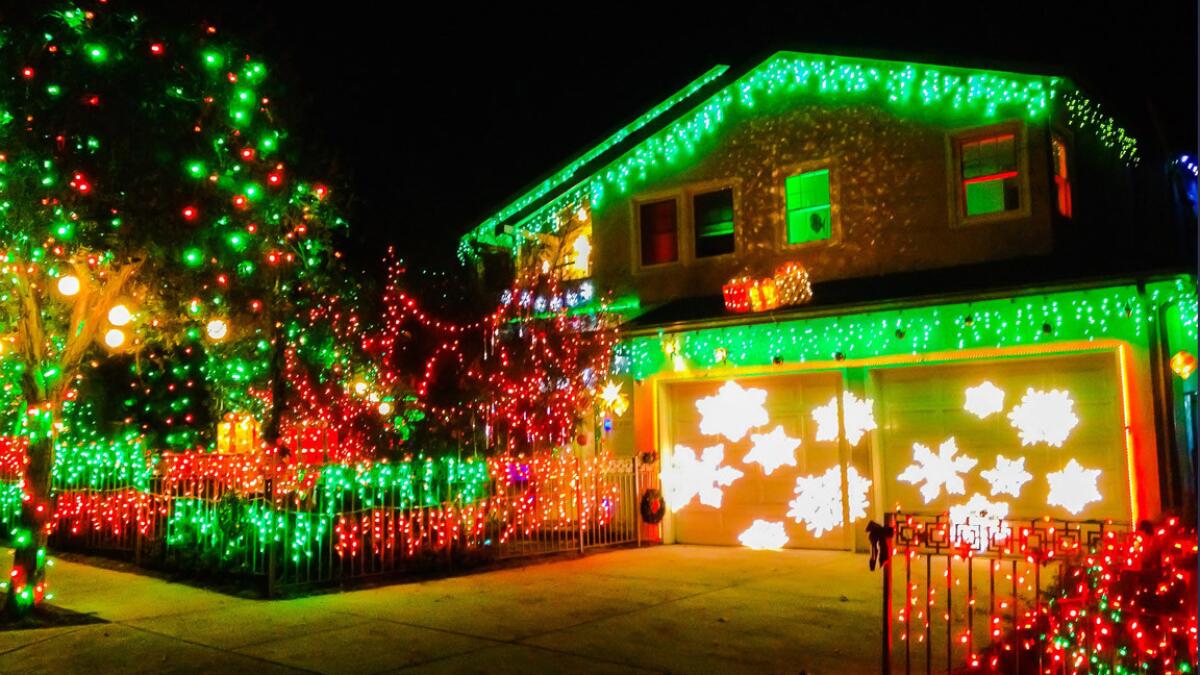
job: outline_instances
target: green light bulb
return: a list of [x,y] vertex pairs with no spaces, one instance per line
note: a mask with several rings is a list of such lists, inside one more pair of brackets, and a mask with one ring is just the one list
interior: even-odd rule
[[203,262],[203,253],[200,248],[190,247],[183,252],[183,261],[186,266],[194,268],[200,266]]

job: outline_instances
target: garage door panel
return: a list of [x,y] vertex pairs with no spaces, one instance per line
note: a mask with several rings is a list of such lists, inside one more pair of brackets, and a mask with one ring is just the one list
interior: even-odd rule
[[[1037,518],[1045,515],[1073,519],[1129,518],[1128,468],[1124,443],[1122,394],[1115,356],[1109,351],[1084,354],[1043,356],[980,362],[901,367],[877,370],[874,374],[880,405],[888,420],[881,430],[879,456],[887,503],[912,511],[941,512],[976,495],[1008,504],[1011,518]],[[954,438],[959,455],[977,459],[975,467],[960,474],[966,490],[960,495],[940,489],[936,498],[926,503],[918,485],[900,481],[896,477],[914,462],[913,443],[921,443],[935,452],[948,438]],[[1036,392],[1065,391],[1077,421],[1059,447],[1040,440],[1027,445],[1008,416],[1032,388]],[[1075,513],[1060,504],[1051,504],[1049,475],[1063,472],[1072,458],[1087,471],[1101,471],[1094,484],[1101,497],[1082,505]],[[992,493],[992,485],[981,473],[996,468],[998,454],[1008,459],[1025,458],[1024,468],[1032,477],[1020,488],[1019,496]],[[988,381],[1004,393],[1002,409],[982,419],[965,410],[966,390]],[[1088,494],[1090,483],[1085,480],[1077,489]],[[1049,408],[1035,406],[1040,417]],[[940,404],[931,396],[933,391],[943,398]],[[1053,421],[1059,417],[1046,412]]]
[[[812,411],[834,399],[838,390],[838,375],[828,373],[733,379],[743,388],[766,390],[767,423],[750,429],[742,439],[734,441],[719,435],[703,435],[699,430],[701,419],[696,407],[696,400],[715,395],[727,380],[708,380],[671,384],[664,398],[670,415],[666,419],[671,447],[683,445],[700,453],[705,448],[720,444],[724,450],[723,466],[733,467],[744,474],[723,489],[721,506],[717,508],[703,505],[694,500],[671,515],[676,539],[679,543],[742,545],[738,538],[758,520],[781,523],[788,538],[786,546],[794,548],[840,548],[843,542],[841,526],[815,537],[803,523],[797,523],[787,515],[799,476],[821,473],[838,464],[838,443],[834,441],[816,441],[817,427],[812,418]],[[788,438],[801,440],[791,456],[796,465],[781,465],[768,474],[760,463],[744,461],[754,446],[753,435],[772,433],[779,426]]]

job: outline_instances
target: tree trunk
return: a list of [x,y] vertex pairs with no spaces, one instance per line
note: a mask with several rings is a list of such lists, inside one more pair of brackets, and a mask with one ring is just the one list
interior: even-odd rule
[[272,342],[272,353],[268,374],[271,390],[271,405],[263,425],[262,436],[264,441],[276,448],[279,444],[280,429],[287,390],[285,370],[285,355],[286,343],[282,327],[275,326]]
[[49,427],[32,436],[28,450],[29,461],[25,474],[23,499],[18,528],[13,534],[15,551],[4,611],[7,618],[14,619],[25,616],[43,601],[45,594],[45,571],[48,530],[53,511],[51,496],[51,477],[54,458],[53,442]]

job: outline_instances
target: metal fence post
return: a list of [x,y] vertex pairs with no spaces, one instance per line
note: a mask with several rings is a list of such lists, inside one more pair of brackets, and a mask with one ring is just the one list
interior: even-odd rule
[[[882,563],[883,591],[882,596],[882,618],[881,673],[885,674],[890,673],[892,640],[892,562],[892,535],[884,537],[882,553],[886,558]],[[884,528],[893,528],[892,513],[884,513]]]
[[575,483],[576,491],[577,523],[577,528],[579,543],[579,549],[580,553],[584,553],[584,536],[583,513],[583,475],[580,458],[577,454],[575,458],[576,470],[576,478]]
[[636,535],[636,543],[637,547],[641,547],[641,532],[642,524],[640,520],[640,476],[638,460],[636,453],[631,460],[633,468],[633,493],[631,502],[633,514],[633,524]]
[[[268,598],[274,598],[276,594],[276,550],[273,533],[274,529],[274,523],[271,529],[270,539],[267,542],[267,582],[266,593]],[[272,478],[265,479],[264,492],[267,509],[269,513],[274,502],[273,495],[273,479],[274,471],[272,471]],[[274,469],[274,460],[272,459],[272,469]]]

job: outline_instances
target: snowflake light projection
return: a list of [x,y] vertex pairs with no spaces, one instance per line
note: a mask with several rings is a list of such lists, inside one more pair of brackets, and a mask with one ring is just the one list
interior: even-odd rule
[[1059,448],[1079,421],[1073,410],[1074,403],[1067,392],[1059,390],[1042,391],[1029,388],[1019,404],[1010,411],[1008,415],[1012,425],[1017,429],[1024,445],[1032,445],[1040,441]]
[[801,445],[801,440],[789,437],[785,433],[782,425],[778,425],[775,429],[766,434],[752,434],[753,448],[743,459],[744,463],[758,462],[762,466],[764,474],[771,475],[778,467],[785,465],[796,466],[795,449]]
[[[865,432],[876,429],[876,424],[873,414],[873,399],[860,400],[852,392],[843,392],[843,406],[846,441],[853,446],[857,444]],[[828,403],[813,410],[812,417],[817,424],[816,441],[833,441],[838,439],[838,419],[837,400],[835,395]]]
[[756,519],[750,528],[739,535],[738,539],[746,547],[758,550],[780,550],[789,541],[784,529],[784,522],[772,522],[760,519]]
[[670,462],[663,466],[662,477],[664,499],[671,511],[676,511],[690,503],[697,495],[701,504],[713,507],[721,507],[724,486],[728,486],[745,474],[734,468],[720,465],[724,459],[724,446],[720,444],[704,449],[699,459],[691,448],[677,444]]
[[991,484],[991,495],[1008,494],[1014,497],[1018,497],[1023,485],[1032,479],[1032,475],[1024,469],[1025,457],[1010,460],[1001,455],[997,455],[994,469],[982,471],[981,476]]
[[[798,477],[795,488],[796,497],[790,502],[787,515],[799,523],[805,523],[806,527],[814,536],[821,537],[825,532],[843,524],[842,508],[843,508],[840,467],[834,465],[821,475]],[[865,517],[868,504],[867,494],[872,484],[870,480],[860,475],[854,467],[850,467],[847,472],[850,520],[854,521]]]
[[989,381],[985,381],[980,384],[966,389],[966,401],[963,408],[981,419],[986,418],[995,413],[1003,411],[1005,392],[997,387]]
[[741,440],[750,428],[768,424],[768,414],[764,407],[767,391],[759,389],[745,389],[733,381],[727,381],[715,395],[697,400],[695,405],[701,415],[700,432],[706,435],[722,435],[733,442]]
[[1009,505],[1004,502],[992,502],[983,496],[976,493],[966,504],[953,506],[949,510],[949,518],[951,525],[951,542],[970,545],[977,551],[985,551],[993,541],[998,544],[1007,540],[1011,535],[1012,530],[1004,521],[1008,517]]
[[977,460],[966,455],[954,457],[958,451],[955,440],[952,436],[940,445],[936,456],[927,446],[914,442],[914,462],[897,476],[898,480],[914,484],[925,482],[920,491],[925,503],[929,503],[940,494],[943,484],[948,494],[965,494],[964,480],[957,474],[969,471],[977,464]]
[[1101,473],[1100,469],[1086,469],[1072,458],[1062,471],[1049,473],[1046,477],[1050,487],[1047,504],[1062,506],[1073,515],[1077,515],[1089,503],[1101,500],[1102,497],[1097,488],[1096,483]]

